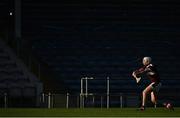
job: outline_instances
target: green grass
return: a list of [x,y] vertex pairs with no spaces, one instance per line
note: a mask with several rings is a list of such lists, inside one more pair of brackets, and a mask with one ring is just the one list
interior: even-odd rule
[[153,116],[160,117],[174,117],[172,116],[180,117],[180,108],[175,108],[175,111],[170,111],[163,108],[158,108],[156,109],[152,108],[148,108],[144,111],[137,111],[136,108],[112,108],[108,109],[102,108],[104,109],[98,108],[90,108],[80,109],[76,108],[64,109],[58,108],[60,109],[52,108],[54,109],[32,108],[8,108],[6,109],[0,109],[0,116],[2,117],[9,116],[7,117],[13,116],[20,117],[18,116],[27,117],[37,117],[39,116],[44,117],[42,116],[51,117],[58,117],[56,116],[63,117],[70,117],[74,116],[79,117],[117,117],[126,117],[130,116],[135,117],[144,117],[148,116],[153,117]]

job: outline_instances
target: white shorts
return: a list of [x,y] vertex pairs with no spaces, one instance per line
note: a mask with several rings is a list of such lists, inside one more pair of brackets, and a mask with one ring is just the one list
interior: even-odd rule
[[153,91],[155,92],[159,92],[160,89],[162,85],[163,84],[159,83],[158,84],[154,82],[153,81],[150,85]]

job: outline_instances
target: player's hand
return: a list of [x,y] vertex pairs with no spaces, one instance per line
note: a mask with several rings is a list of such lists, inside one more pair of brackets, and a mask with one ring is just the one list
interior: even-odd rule
[[132,74],[132,75],[136,80],[137,83],[139,83],[141,79],[141,77],[137,77],[134,71]]
[[135,79],[136,77],[136,75],[134,71],[132,74],[132,75]]
[[135,78],[137,83],[139,83],[141,79],[141,77],[137,78],[139,77],[137,77]]

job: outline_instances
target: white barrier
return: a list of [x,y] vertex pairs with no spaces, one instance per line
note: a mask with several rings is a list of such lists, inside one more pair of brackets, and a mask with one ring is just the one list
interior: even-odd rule
[[[94,94],[92,93],[88,93],[88,80],[91,80],[96,78],[90,77],[84,77],[82,78],[81,79],[81,85],[80,100],[80,108],[84,108],[84,97],[91,96]],[[110,93],[109,88],[110,88],[109,83],[110,85],[109,81],[110,81],[109,77],[106,78],[107,83],[106,87],[107,85],[107,91],[106,89],[107,94],[106,92],[107,99],[106,104],[107,106],[105,107],[109,108],[109,91]],[[85,81],[85,94],[84,91],[84,79]],[[102,96],[101,98],[101,108],[102,106]],[[94,96],[93,98],[93,104],[94,102]]]

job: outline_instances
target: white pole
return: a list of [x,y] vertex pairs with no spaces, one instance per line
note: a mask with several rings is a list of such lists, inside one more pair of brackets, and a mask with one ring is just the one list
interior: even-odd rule
[[46,102],[45,101],[45,95],[46,94],[42,93],[42,103]]
[[48,96],[48,108],[51,108],[51,93],[49,91]]
[[93,94],[93,107],[95,104],[95,98]]
[[66,103],[66,107],[68,110],[69,106],[69,93],[67,93]]
[[85,101],[84,103],[85,98],[84,100],[84,96],[83,94],[82,101],[82,108],[84,108],[85,104],[84,106]]
[[4,93],[4,107],[7,108],[7,93]]
[[41,105],[43,106],[40,107],[45,107],[45,95],[46,94],[42,93],[41,101]]
[[[80,101],[80,107],[84,107],[84,102],[85,98],[84,100],[84,95],[86,95],[87,98],[88,94],[88,79],[95,79],[92,77],[83,77],[85,78],[81,78],[81,88]],[[83,90],[84,88],[83,84],[84,86],[84,81],[82,80],[85,80],[85,94],[84,92]]]
[[81,78],[81,87],[80,100],[80,108],[83,108],[83,99],[84,101],[83,97],[83,93],[84,95],[83,90],[83,79],[85,78]]
[[88,77],[84,78],[86,79],[86,98],[88,94]]
[[81,78],[81,94],[83,94],[83,78]]
[[120,95],[120,106],[122,109],[122,92]]
[[107,108],[109,108],[109,77],[107,77]]

